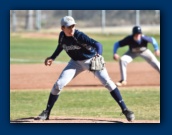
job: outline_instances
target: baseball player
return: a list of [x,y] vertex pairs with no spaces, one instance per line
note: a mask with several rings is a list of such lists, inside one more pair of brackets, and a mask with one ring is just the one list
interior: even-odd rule
[[[115,60],[119,60],[120,70],[121,76],[121,80],[115,84],[118,86],[122,86],[127,84],[127,76],[126,72],[127,66],[133,59],[139,56],[143,58],[155,69],[160,73],[160,63],[154,55],[147,47],[148,43],[150,43],[153,45],[155,53],[156,56],[160,56],[160,52],[159,49],[158,44],[155,39],[155,38],[143,35],[142,32],[141,27],[139,26],[134,26],[132,30],[132,34],[119,41],[114,44],[113,53],[113,57]],[[129,50],[120,58],[120,57],[117,53],[118,48],[121,47],[125,46],[127,45],[129,46]]]
[[[54,104],[57,100],[63,88],[75,77],[82,72],[90,69],[90,63],[93,58],[99,55],[102,55],[102,45],[98,42],[93,39],[92,39],[83,33],[78,30],[75,29],[75,24],[76,26],[75,20],[70,16],[66,16],[61,19],[61,28],[62,30],[59,35],[59,38],[57,47],[53,54],[49,57],[45,59],[45,65],[47,66],[51,66],[51,65],[55,59],[62,51],[63,50],[65,50],[68,55],[71,59],[68,64],[64,69],[58,79],[54,84],[51,90],[46,108],[36,119],[37,120],[48,120],[52,108],[53,108]],[[124,101],[123,100],[119,90],[115,84],[110,78],[107,72],[106,68],[102,69],[104,70],[93,71],[89,71],[91,72],[95,74],[95,75],[101,82],[109,91],[111,95],[114,99],[119,105],[122,110],[123,115],[124,114],[128,121],[133,121],[135,117],[133,112],[128,109]]]

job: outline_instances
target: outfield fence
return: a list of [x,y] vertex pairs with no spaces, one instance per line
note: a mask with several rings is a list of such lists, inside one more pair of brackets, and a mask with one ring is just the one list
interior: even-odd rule
[[72,15],[75,19],[77,23],[77,27],[85,29],[95,28],[100,29],[100,32],[105,33],[107,33],[109,29],[117,27],[132,27],[133,25],[137,25],[153,27],[159,27],[160,25],[160,11],[158,10],[10,10],[10,30],[14,32],[23,31],[28,31],[53,29],[57,29],[60,25],[60,21],[62,17],[68,15]]

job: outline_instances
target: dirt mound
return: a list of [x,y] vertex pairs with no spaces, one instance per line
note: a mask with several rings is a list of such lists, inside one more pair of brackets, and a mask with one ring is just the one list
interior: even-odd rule
[[132,122],[128,122],[127,120],[123,119],[107,118],[87,118],[71,117],[64,117],[60,116],[62,117],[51,117],[50,120],[34,120],[34,117],[26,118],[19,119],[11,121],[9,122],[12,123],[160,123],[160,121],[158,120],[135,120]]

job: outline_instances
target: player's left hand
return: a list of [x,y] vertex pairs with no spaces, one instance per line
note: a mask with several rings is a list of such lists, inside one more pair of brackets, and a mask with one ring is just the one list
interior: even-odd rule
[[154,52],[156,56],[160,56],[160,52],[161,51],[157,50]]

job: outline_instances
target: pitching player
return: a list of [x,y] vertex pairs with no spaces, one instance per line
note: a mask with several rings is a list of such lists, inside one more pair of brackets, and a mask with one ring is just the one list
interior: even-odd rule
[[[126,85],[127,83],[127,72],[126,74],[127,65],[135,58],[139,56],[143,58],[156,70],[160,73],[160,63],[154,55],[147,47],[148,43],[150,43],[153,45],[155,53],[156,56],[160,56],[160,53],[157,41],[156,42],[155,38],[143,35],[142,32],[141,27],[139,26],[134,26],[132,30],[132,35],[127,36],[123,39],[119,41],[114,44],[113,52],[113,56],[115,60],[119,60],[120,70],[121,76],[121,80],[115,84],[118,86]],[[127,45],[129,46],[129,50],[120,58],[120,57],[117,53],[118,48],[126,46]]]
[[[51,66],[51,65],[55,59],[62,51],[63,50],[65,50],[68,55],[71,59],[68,64],[64,69],[58,79],[54,84],[54,85],[51,90],[46,109],[35,119],[37,120],[41,119],[42,120],[48,120],[51,110],[52,109],[62,90],[72,79],[82,72],[86,70],[89,70],[90,66],[90,62],[93,57],[97,56],[97,54],[102,55],[102,45],[98,42],[93,39],[92,39],[83,33],[78,30],[75,29],[75,20],[70,16],[66,16],[61,19],[61,28],[62,30],[60,34],[59,33],[59,38],[57,47],[53,54],[45,60],[45,65]],[[101,82],[109,91],[111,95],[117,103],[118,103],[122,110],[122,112],[126,117],[128,121],[132,121],[135,117],[133,112],[128,109],[124,101],[123,100],[119,90],[114,83],[110,78],[107,72],[106,68],[102,69],[104,70],[94,71],[95,76],[96,76]]]

